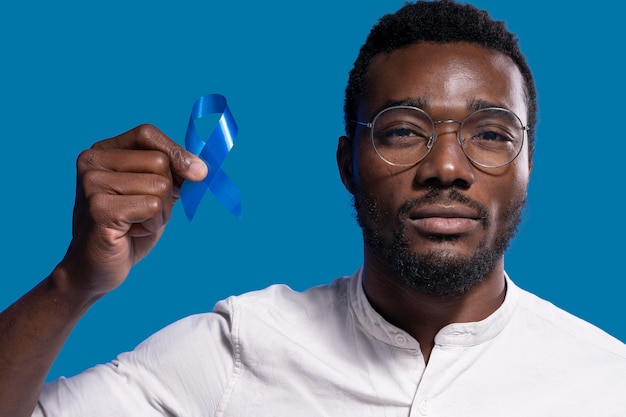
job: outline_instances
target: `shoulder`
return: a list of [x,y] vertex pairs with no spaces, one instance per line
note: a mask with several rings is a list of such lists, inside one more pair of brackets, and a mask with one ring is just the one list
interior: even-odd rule
[[349,277],[341,277],[328,284],[316,286],[303,291],[296,291],[286,285],[280,284],[273,285],[261,290],[249,292],[238,296],[232,296],[217,303],[213,312],[223,315],[230,316],[235,315],[272,316],[273,320],[288,314],[291,319],[302,318],[311,318],[322,312],[331,309],[348,307],[348,289]]
[[[260,369],[266,366],[272,369],[285,366],[284,361],[288,360],[291,363],[307,361],[303,356],[311,355],[325,357],[342,349],[341,340],[349,344],[345,338],[354,333],[353,329],[356,324],[350,301],[350,277],[338,278],[328,285],[316,286],[301,292],[284,285],[274,285],[262,290],[231,297],[218,303],[215,307],[214,312],[224,317],[229,324],[229,337],[235,350],[235,354],[243,362],[256,369]],[[303,351],[302,346],[308,347]]]
[[531,326],[535,334],[543,340],[559,344],[567,344],[569,348],[583,351],[590,355],[596,355],[612,357],[626,365],[626,344],[594,325],[525,290],[520,290],[517,306],[518,316],[522,318],[526,326]]

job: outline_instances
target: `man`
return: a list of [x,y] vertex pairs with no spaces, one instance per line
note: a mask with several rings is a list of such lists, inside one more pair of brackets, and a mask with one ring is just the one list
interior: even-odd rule
[[96,144],[79,156],[73,240],[64,259],[47,279],[4,312],[0,324],[0,415],[74,416],[197,416],[435,415],[440,416],[626,416],[626,347],[611,336],[516,287],[504,272],[503,254],[520,220],[531,170],[536,110],[533,78],[513,36],[481,11],[448,1],[411,3],[377,23],[360,52],[347,84],[345,108],[346,136],[339,138],[337,158],[341,179],[352,195],[364,239],[364,265],[355,275],[298,294],[281,285],[219,302],[212,313],[190,317],[173,324],[109,364],[91,369],[76,377],[41,386],[47,372],[70,330],[88,307],[123,281],[132,266],[154,246],[167,222],[182,180],[200,180],[207,172],[206,166],[149,125]]

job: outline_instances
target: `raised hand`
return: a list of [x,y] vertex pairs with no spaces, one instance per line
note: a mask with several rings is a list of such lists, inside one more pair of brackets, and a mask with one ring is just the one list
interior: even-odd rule
[[114,289],[126,278],[131,267],[146,255],[159,239],[169,218],[183,180],[201,180],[207,175],[207,167],[201,160],[186,151],[152,125],[141,125],[118,136],[94,144],[92,148],[81,153],[77,161],[77,186],[74,212],[72,241],[65,257],[58,267],[64,271],[70,285],[82,292],[96,296]]

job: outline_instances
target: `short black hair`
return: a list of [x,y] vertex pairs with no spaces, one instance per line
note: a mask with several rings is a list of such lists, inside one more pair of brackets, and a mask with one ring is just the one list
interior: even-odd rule
[[371,30],[350,72],[345,94],[344,109],[344,120],[346,133],[349,138],[353,137],[354,122],[359,101],[366,97],[368,81],[368,69],[374,57],[382,53],[388,54],[397,49],[420,42],[454,43],[459,42],[470,42],[502,53],[511,58],[518,67],[524,79],[528,113],[527,115],[529,150],[531,156],[534,149],[535,131],[537,116],[536,90],[532,74],[524,56],[520,50],[516,36],[508,31],[504,22],[493,20],[487,12],[470,5],[457,3],[452,0],[437,0],[435,1],[418,1],[414,3],[407,3],[396,12],[383,16]]

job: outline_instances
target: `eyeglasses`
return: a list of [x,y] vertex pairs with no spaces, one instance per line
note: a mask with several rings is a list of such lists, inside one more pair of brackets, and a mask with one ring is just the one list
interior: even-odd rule
[[370,123],[355,121],[356,124],[370,128],[372,146],[379,157],[388,164],[395,166],[412,166],[424,159],[432,149],[437,139],[436,125],[446,123],[458,123],[457,139],[466,157],[474,164],[486,168],[498,168],[511,163],[520,153],[523,146],[525,132],[528,128],[524,126],[518,116],[507,109],[495,107],[484,108],[474,111],[461,120],[441,120],[435,121],[423,110],[416,107],[399,105],[386,108],[379,112]]

